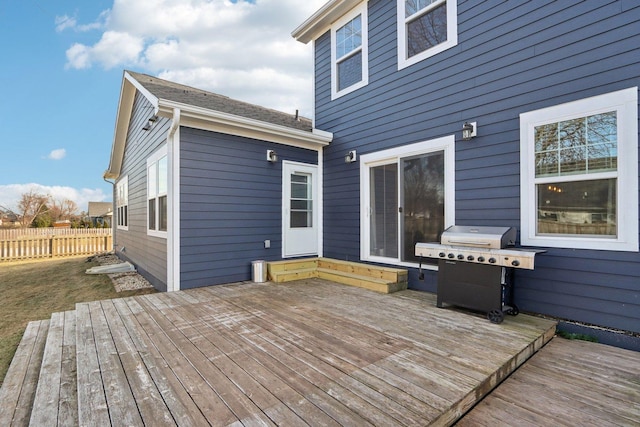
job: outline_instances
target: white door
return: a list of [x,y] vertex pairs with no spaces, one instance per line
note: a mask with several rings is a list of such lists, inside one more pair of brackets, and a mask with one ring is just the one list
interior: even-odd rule
[[317,166],[313,165],[283,161],[283,258],[288,257],[312,255],[318,255],[318,208],[316,204],[317,196]]

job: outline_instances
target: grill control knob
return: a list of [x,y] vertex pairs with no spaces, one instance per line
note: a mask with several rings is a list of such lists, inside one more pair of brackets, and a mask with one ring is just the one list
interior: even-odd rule
[[486,259],[482,256],[480,256],[477,258],[478,262],[484,262],[485,260]]
[[462,254],[458,254],[457,257],[457,259],[462,260],[464,260],[464,255]]
[[516,267],[520,265],[520,262],[517,260],[513,260],[511,264],[513,265],[511,266],[516,266]]
[[448,256],[448,258],[452,259],[456,257],[455,256],[453,253],[449,253]]
[[472,255],[468,255],[467,258],[468,261],[472,261],[474,260],[474,256]]
[[439,258],[440,257],[444,258],[446,255],[446,253],[444,252],[440,252],[439,254]]
[[489,258],[488,262],[492,264],[496,263],[496,259],[492,257],[490,258]]

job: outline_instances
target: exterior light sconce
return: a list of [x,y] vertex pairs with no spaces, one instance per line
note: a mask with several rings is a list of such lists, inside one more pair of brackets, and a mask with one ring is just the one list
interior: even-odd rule
[[275,150],[267,150],[267,160],[272,163],[273,163],[277,162],[278,158],[277,159],[277,154]]
[[465,122],[462,128],[462,139],[465,140],[469,140],[477,136],[477,122]]
[[353,163],[357,161],[357,155],[356,150],[350,150],[345,156],[345,163]]
[[145,131],[149,131],[158,118],[155,114],[154,116],[150,117],[145,125],[142,129]]

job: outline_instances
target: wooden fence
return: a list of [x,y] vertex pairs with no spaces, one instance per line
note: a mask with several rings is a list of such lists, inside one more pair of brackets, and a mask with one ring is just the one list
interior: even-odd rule
[[59,236],[63,235],[78,236],[104,236],[112,234],[112,228],[30,228],[8,228],[6,229],[0,229],[0,240],[12,240],[33,237],[51,236],[54,235]]
[[108,252],[112,250],[113,239],[111,234],[106,235],[55,235],[30,237],[14,239],[0,240],[0,262],[7,261],[25,260],[66,257],[88,255],[92,255],[97,253]]

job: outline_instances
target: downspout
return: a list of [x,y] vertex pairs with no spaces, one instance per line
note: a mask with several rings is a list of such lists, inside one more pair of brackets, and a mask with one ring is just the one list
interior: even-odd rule
[[167,136],[168,170],[168,220],[167,253],[167,292],[180,290],[180,184],[180,149],[179,145],[180,135],[179,131],[180,125],[181,113],[180,109],[175,108]]
[[[116,244],[116,223],[115,219],[116,211],[117,210],[113,209],[112,210],[113,215],[111,220],[112,236],[113,236],[112,241],[112,250],[115,255],[117,245]],[[103,180],[108,183],[112,185],[112,208],[116,207],[115,206],[114,204],[115,200],[115,180],[112,182],[107,179],[108,178],[103,177]]]

